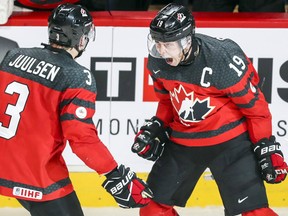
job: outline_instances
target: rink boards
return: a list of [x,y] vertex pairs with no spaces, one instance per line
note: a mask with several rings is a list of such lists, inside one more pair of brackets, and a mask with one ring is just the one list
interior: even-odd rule
[[[115,12],[110,14],[105,12],[93,12],[96,28],[96,41],[90,44],[86,51],[78,62],[89,68],[100,84],[98,88],[98,99],[94,121],[101,139],[107,146],[118,162],[127,165],[145,179],[153,163],[144,160],[131,153],[130,149],[135,133],[145,120],[154,115],[157,104],[157,100],[153,92],[153,86],[146,67],[147,55],[146,41],[149,23],[155,12],[136,12],[127,13]],[[263,81],[263,91],[268,102],[273,116],[273,132],[281,144],[284,155],[288,159],[288,141],[287,137],[288,127],[288,39],[288,19],[287,14],[236,14],[230,15],[218,13],[212,16],[205,13],[195,13],[196,23],[196,32],[222,38],[230,38],[234,40],[241,46],[253,63]],[[71,172],[71,177],[82,204],[87,207],[116,206],[115,201],[100,187],[103,179],[85,166],[67,147],[64,153],[65,159]],[[20,47],[38,47],[42,42],[47,43],[47,13],[36,13],[14,14],[6,25],[0,27],[0,36],[16,41]],[[187,204],[189,206],[214,206],[222,205],[215,182],[202,177]],[[275,185],[267,185],[268,196],[271,206],[288,207],[288,179],[284,183]],[[19,204],[12,198],[0,197],[0,206],[10,206],[15,207]]]

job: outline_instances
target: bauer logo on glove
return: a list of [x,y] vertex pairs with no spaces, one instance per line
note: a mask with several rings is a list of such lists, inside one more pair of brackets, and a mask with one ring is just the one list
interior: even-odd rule
[[112,171],[106,175],[107,179],[103,182],[102,186],[106,189],[107,192],[111,194],[120,207],[125,208],[131,208],[142,207],[146,205],[150,202],[153,197],[153,194],[146,183],[143,180],[139,179],[133,171],[131,171],[129,167],[126,169],[124,165],[120,165],[120,166]]
[[[118,184],[110,188],[110,193],[113,195],[117,193],[121,193],[122,190],[126,187],[128,183],[130,183],[132,178],[133,178],[135,173],[130,170],[129,171],[123,179],[117,183]],[[109,183],[108,181],[107,183]]]

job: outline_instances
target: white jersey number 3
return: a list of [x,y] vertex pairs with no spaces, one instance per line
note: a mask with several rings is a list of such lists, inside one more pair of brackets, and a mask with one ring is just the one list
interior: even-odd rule
[[5,109],[5,114],[11,116],[10,122],[8,126],[9,127],[4,127],[2,122],[0,122],[0,137],[2,137],[8,139],[13,138],[11,137],[15,136],[20,119],[20,114],[24,109],[29,94],[29,90],[27,86],[23,84],[17,82],[13,82],[9,84],[5,90],[5,94],[13,95],[14,93],[18,93],[19,95],[18,99],[15,105],[8,104],[6,110]]

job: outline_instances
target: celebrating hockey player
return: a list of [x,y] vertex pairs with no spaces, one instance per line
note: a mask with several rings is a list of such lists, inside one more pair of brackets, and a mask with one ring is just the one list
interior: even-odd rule
[[194,189],[199,177],[209,167],[218,186],[225,209],[225,215],[229,216],[241,214],[245,216],[276,216],[277,214],[269,207],[263,179],[268,183],[279,183],[285,179],[286,173],[276,174],[275,169],[286,167],[280,145],[272,134],[271,115],[263,94],[258,86],[259,78],[251,62],[239,46],[233,40],[215,38],[201,34],[195,34],[195,25],[194,18],[189,10],[183,6],[172,3],[164,7],[151,22],[148,38],[148,47],[149,53],[148,66],[154,85],[155,92],[159,99],[156,115],[146,122],[140,129],[132,146],[132,151],[146,159],[155,161],[147,181],[154,194],[153,200],[146,206],[140,209],[140,216],[174,216],[178,215],[173,206],[184,206]]
[[98,137],[92,118],[95,112],[96,89],[95,80],[88,69],[78,64],[75,59],[81,55],[90,40],[94,38],[95,30],[92,17],[86,9],[78,5],[68,4],[62,4],[53,11],[48,20],[49,45],[45,44],[43,48],[15,48],[8,52],[0,66],[0,96],[1,100],[0,107],[0,195],[14,197],[34,216],[84,216],[79,201],[73,188],[62,153],[68,140],[73,152],[88,166],[98,173],[106,176],[103,186],[115,199],[119,206],[125,208],[141,207],[149,203],[152,193],[145,183],[137,177],[135,173],[123,165],[118,165],[108,150]]

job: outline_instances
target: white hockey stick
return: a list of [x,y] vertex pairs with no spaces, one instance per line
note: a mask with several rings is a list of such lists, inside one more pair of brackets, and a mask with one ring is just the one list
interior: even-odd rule
[[[284,168],[276,169],[275,171],[277,175],[284,174],[288,174],[288,167],[282,167]],[[205,180],[215,180],[213,175],[209,173],[210,174],[206,174],[203,176]]]

